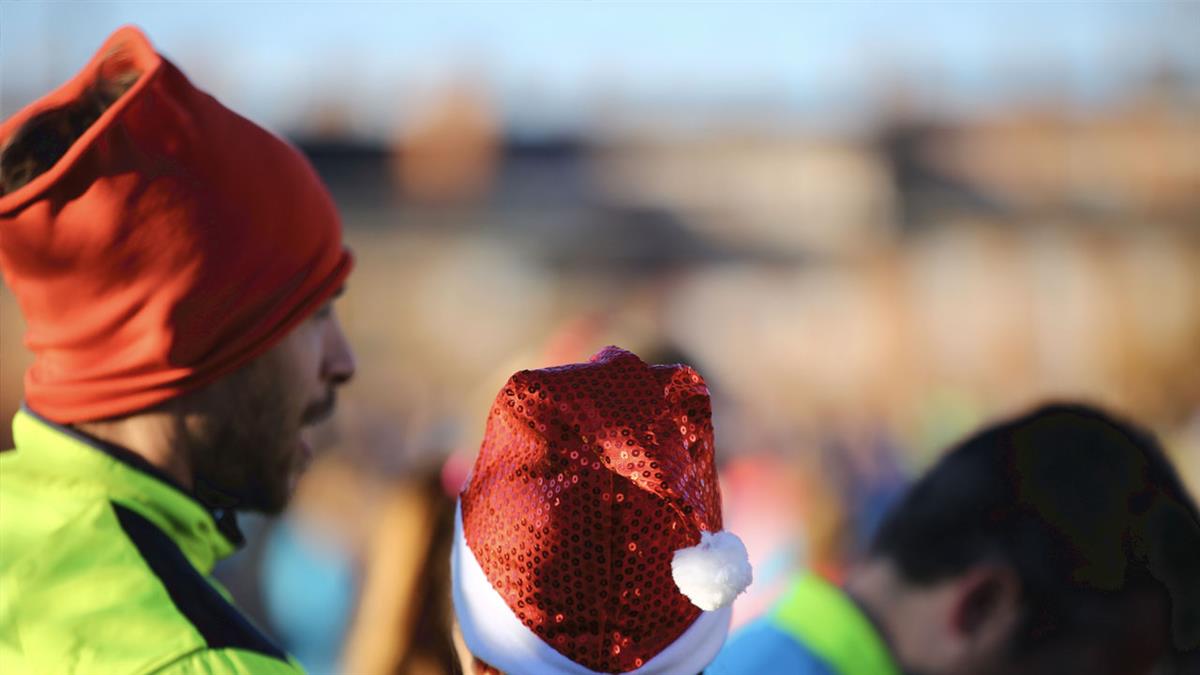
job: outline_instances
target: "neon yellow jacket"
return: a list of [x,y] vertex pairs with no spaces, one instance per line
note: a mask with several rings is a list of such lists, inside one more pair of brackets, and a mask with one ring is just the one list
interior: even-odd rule
[[0,453],[0,673],[94,674],[184,673],[202,675],[302,673],[300,667],[260,632],[231,604],[228,593],[209,576],[214,564],[237,548],[203,505],[136,456],[46,421],[25,409],[13,421],[16,450]]

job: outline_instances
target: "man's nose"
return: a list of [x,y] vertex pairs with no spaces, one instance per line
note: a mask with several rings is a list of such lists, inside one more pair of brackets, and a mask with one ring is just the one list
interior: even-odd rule
[[355,357],[341,326],[336,319],[329,322],[325,342],[325,356],[323,370],[323,374],[326,380],[335,385],[343,384],[352,378],[356,369]]

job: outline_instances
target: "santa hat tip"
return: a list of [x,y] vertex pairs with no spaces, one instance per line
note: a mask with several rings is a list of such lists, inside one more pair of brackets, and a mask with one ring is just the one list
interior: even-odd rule
[[745,591],[752,581],[752,570],[744,544],[735,534],[723,530],[716,533],[702,532],[699,545],[677,550],[672,561],[672,576],[679,590],[695,605],[704,611],[712,611],[729,605],[737,595]]

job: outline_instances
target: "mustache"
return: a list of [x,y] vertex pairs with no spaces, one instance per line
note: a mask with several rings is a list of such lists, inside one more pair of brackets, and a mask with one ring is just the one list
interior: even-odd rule
[[306,407],[302,414],[301,421],[302,425],[306,426],[318,423],[327,419],[331,416],[336,407],[336,392],[331,386],[322,399]]

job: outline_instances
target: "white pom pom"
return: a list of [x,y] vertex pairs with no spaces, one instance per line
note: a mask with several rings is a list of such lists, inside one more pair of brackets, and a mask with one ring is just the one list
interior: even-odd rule
[[678,588],[695,605],[705,611],[712,611],[726,606],[749,586],[752,580],[752,570],[744,544],[735,534],[725,531],[714,533],[702,532],[700,545],[675,551],[672,562],[672,576]]

